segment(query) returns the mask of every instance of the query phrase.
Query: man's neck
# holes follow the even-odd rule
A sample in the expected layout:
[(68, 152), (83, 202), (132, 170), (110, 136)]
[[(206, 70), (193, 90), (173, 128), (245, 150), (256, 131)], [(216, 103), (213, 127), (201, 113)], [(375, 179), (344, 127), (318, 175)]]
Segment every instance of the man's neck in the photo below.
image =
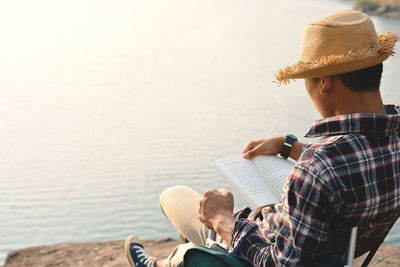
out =
[(337, 98), (335, 114), (338, 115), (358, 113), (365, 113), (386, 114), (386, 113), (379, 90), (359, 92), (351, 91), (347, 90), (342, 92), (343, 94)]

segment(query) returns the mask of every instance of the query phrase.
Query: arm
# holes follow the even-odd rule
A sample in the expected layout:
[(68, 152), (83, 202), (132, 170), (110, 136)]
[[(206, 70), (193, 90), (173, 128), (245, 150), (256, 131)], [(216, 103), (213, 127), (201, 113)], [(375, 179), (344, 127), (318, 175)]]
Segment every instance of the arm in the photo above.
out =
[(215, 231), (225, 240), (227, 244), (230, 244), (230, 240), (232, 231), (234, 227), (236, 220), (233, 215), (234, 200), (231, 192), (227, 189), (224, 188), (219, 191), (215, 189), (210, 189), (206, 190), (199, 204), (199, 220), (207, 227)]
[[(284, 143), (285, 137), (274, 137), (272, 138), (264, 138), (250, 141), (246, 146), (241, 153), (244, 158), (251, 159), (259, 155), (278, 155), (282, 149)], [(293, 160), (297, 160), (301, 154), (305, 145), (303, 143), (296, 141), (293, 145), (290, 151), (289, 157), (293, 159)]]
[(204, 194), (203, 199), (200, 200), (199, 217), (200, 221), (204, 223), (206, 227), (213, 229), (224, 239), (233, 253), (246, 257), (258, 266), (275, 266), (272, 260), (270, 253), (271, 246), (266, 241), (262, 235), (255, 231), (259, 228), (256, 223), (248, 220), (242, 220), (236, 221), (232, 214), (233, 208), (233, 196), (228, 190), (223, 189), (219, 192), (214, 189), (209, 189)]
[(239, 220), (235, 224), (231, 239), (232, 253), (243, 256), (251, 261), (257, 266), (269, 266), (282, 265), (284, 266), (302, 264), (307, 265), (317, 257), (326, 252), (325, 242), (328, 236), (329, 227), (328, 223), (334, 214), (334, 198), (330, 188), (320, 177), (319, 172), (315, 170), (313, 166), (300, 166), (296, 165), (289, 177), (287, 184), (285, 194), (281, 204), (278, 204), (276, 213), (267, 215), (263, 222), (264, 226), (259, 226), (254, 222), (247, 220)]

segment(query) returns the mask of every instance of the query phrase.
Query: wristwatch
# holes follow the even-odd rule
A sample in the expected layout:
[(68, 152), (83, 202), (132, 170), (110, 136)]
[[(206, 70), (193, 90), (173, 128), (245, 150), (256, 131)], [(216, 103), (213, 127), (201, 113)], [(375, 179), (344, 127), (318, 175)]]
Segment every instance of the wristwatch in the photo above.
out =
[(291, 134), (287, 134), (285, 137), (285, 140), (282, 148), (280, 154), (283, 158), (287, 159), (289, 156), (290, 151), (293, 144), (295, 142), (298, 140), (297, 137)]

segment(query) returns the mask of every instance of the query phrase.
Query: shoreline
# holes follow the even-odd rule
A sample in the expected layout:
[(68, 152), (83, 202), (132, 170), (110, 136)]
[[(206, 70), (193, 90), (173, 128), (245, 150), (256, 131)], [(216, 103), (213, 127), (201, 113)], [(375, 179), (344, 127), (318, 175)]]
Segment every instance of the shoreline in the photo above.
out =
[(400, 0), (357, 0), (356, 2), (355, 9), (357, 9), (366, 13), (370, 15), (374, 15), (395, 18), (400, 18)]
[[(128, 262), (124, 254), (124, 240), (117, 240), (115, 241), (95, 242), (73, 243), (67, 243), (44, 246), (33, 247), (9, 252), (3, 267), (36, 266), (57, 266), (61, 267), (74, 266), (108, 266), (112, 267), (123, 266), (129, 266)], [(400, 261), (400, 248), (385, 244), (382, 244), (379, 249), (371, 261), (370, 266), (385, 267), (396, 267)], [(181, 241), (169, 238), (158, 240), (139, 240), (144, 246), (149, 255), (159, 258), (165, 258), (171, 253), (174, 247), (182, 243)], [(366, 255), (364, 255), (355, 260), (354, 266), (360, 266)]]

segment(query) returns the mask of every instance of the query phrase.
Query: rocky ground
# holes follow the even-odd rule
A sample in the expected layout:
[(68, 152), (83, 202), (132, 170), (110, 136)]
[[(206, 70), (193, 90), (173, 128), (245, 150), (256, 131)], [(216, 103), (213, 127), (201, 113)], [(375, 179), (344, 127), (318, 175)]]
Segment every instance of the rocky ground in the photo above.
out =
[[(125, 266), (129, 265), (124, 253), (124, 240), (117, 240), (119, 241), (75, 243), (58, 244), (47, 246), (43, 246), (21, 249), (21, 250), (9, 252), (6, 259), (4, 267), (23, 267), (27, 266), (32, 267), (62, 267), (66, 266), (81, 267), (91, 267), (106, 266), (110, 267)], [(173, 248), (181, 242), (176, 240), (168, 239), (164, 239), (156, 241), (142, 241), (142, 243), (151, 256), (152, 255), (160, 258), (164, 258), (170, 254)]]
[[(47, 246), (42, 246), (24, 249), (8, 253), (4, 267), (22, 267), (26, 266), (39, 267), (57, 267), (72, 266), (77, 267), (81, 266), (90, 267), (107, 266), (111, 267), (122, 266), (129, 266), (124, 254), (124, 241), (121, 240), (117, 241), (79, 243), (59, 244)], [(395, 247), (388, 245), (382, 245), (369, 266), (386, 267), (394, 267), (400, 266), (400, 248)], [(161, 258), (165, 258), (180, 241), (169, 239), (154, 241), (142, 241), (149, 254)], [(360, 266), (362, 261), (361, 257), (355, 261), (355, 266)]]

